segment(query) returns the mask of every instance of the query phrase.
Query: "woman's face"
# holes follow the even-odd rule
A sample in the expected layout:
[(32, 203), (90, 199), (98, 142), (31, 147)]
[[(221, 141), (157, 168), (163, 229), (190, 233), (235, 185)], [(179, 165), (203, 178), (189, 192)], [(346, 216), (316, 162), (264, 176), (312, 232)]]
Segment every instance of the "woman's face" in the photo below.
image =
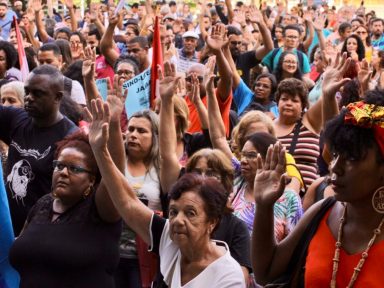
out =
[(302, 103), (300, 98), (298, 95), (292, 96), (286, 93), (282, 93), (282, 94), (278, 103), (278, 107), (280, 116), (278, 117), (295, 118), (299, 118), (301, 114), (303, 108), (302, 107)]
[(83, 50), (83, 45), (81, 41), (79, 36), (77, 35), (72, 35), (70, 38), (70, 46), (72, 57), (75, 58), (75, 59), (80, 57)]
[(351, 37), (352, 38), (348, 38), (347, 43), (347, 51), (351, 53), (352, 52), (357, 52), (358, 44), (357, 45), (357, 40)]
[(134, 69), (132, 65), (128, 63), (122, 63), (118, 65), (116, 72), (118, 78), (118, 82), (119, 86), (121, 86), (128, 80), (132, 79), (135, 75)]
[(129, 155), (134, 155), (135, 158), (139, 158), (144, 159), (148, 156), (152, 148), (152, 129), (151, 122), (147, 119), (143, 117), (132, 117), (129, 121), (126, 136), (126, 148), (128, 151)]
[(0, 50), (0, 74), (3, 75), (4, 75), (4, 74), (7, 70), (7, 61), (6, 54), (4, 50)]
[(281, 28), (276, 28), (275, 31), (275, 36), (277, 40), (282, 40), (283, 36), (283, 29)]
[(8, 88), (4, 90), (3, 90), (0, 97), (1, 98), (1, 102), (3, 106), (11, 106), (19, 108), (23, 108), (24, 104), (19, 98), (17, 94), (14, 90)]
[(170, 233), (170, 237), (181, 249), (193, 246), (199, 247), (200, 245), (204, 245), (210, 238), (210, 236), (217, 222), (209, 221), (205, 209), (205, 205), (204, 200), (195, 192), (189, 191), (183, 193), (179, 199), (175, 200), (170, 200), (169, 211)]
[(289, 74), (294, 74), (296, 71), (298, 66), (297, 63), (297, 58), (295, 55), (291, 54), (288, 54), (284, 56), (282, 67), (283, 71)]
[(244, 145), (241, 152), (241, 172), (243, 177), (247, 180), (255, 179), (254, 178), (256, 173), (257, 165), (257, 158), (258, 152), (252, 143), (253, 142), (247, 141)]
[(55, 167), (52, 178), (52, 191), (54, 195), (58, 197), (61, 201), (74, 204), (84, 197), (84, 193), (94, 184), (94, 176), (87, 172), (74, 172), (67, 168), (70, 167), (76, 167), (91, 171), (92, 171), (92, 167), (88, 167), (86, 160), (86, 155), (75, 148), (70, 147), (64, 149), (60, 152), (57, 161), (66, 167), (60, 171), (61, 170)]
[[(332, 187), (336, 194), (335, 196), (338, 201), (355, 202), (371, 202), (372, 193), (384, 184), (381, 176), (384, 175), (384, 164), (378, 164), (377, 157), (377, 151), (373, 148), (369, 148), (365, 157), (359, 160), (349, 158), (344, 155), (336, 153), (333, 154), (333, 159), (331, 163), (331, 181)], [(361, 181), (361, 179), (369, 179), (369, 181)]]
[(320, 53), (321, 52), (316, 52), (314, 56), (314, 62), (313, 62), (316, 68), (316, 72), (320, 73), (324, 72), (325, 68), (324, 62), (322, 61), (322, 57)]
[(266, 102), (267, 100), (269, 103), (269, 99), (272, 89), (272, 83), (270, 79), (266, 77), (265, 77), (257, 80), (255, 84), (255, 91), (254, 89), (256, 99), (262, 102)]
[(126, 42), (128, 42), (136, 36), (135, 32), (134, 31), (131, 27), (127, 27), (126, 32), (124, 35), (124, 38)]
[(355, 34), (361, 38), (363, 42), (365, 42), (368, 36), (368, 31), (363, 27), (359, 27), (355, 32)]
[(207, 158), (203, 157), (201, 157), (196, 163), (195, 167), (193, 168), (191, 172), (194, 173), (196, 173), (205, 177), (215, 178), (216, 180), (221, 181), (221, 172), (208, 166), (208, 163)]

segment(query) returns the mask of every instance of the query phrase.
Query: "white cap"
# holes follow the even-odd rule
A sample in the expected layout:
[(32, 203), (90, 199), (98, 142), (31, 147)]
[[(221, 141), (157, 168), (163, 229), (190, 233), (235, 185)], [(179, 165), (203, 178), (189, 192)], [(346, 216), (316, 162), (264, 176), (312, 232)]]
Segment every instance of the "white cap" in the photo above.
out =
[(188, 38), (188, 37), (192, 38), (199, 39), (199, 35), (193, 31), (189, 31), (185, 32), (182, 36), (182, 38)]

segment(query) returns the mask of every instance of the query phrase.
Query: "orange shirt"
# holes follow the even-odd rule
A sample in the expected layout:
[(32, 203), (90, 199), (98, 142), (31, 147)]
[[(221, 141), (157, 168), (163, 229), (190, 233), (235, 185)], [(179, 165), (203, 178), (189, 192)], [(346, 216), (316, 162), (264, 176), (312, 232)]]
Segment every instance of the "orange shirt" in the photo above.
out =
[[(229, 114), (233, 96), (232, 97), (232, 92), (231, 90), (230, 94), (224, 102), (220, 98), (217, 93), (217, 89), (216, 88), (215, 92), (219, 107), (225, 127), (227, 135), (228, 136), (229, 136), (230, 124), (229, 118)], [(185, 99), (188, 106), (190, 115), (189, 116), (190, 124), (189, 128), (187, 132), (190, 133), (201, 132), (201, 126), (197, 110), (193, 103), (192, 102), (189, 98), (189, 96), (186, 96)], [(202, 100), (205, 106), (207, 107), (207, 96), (203, 96)]]
[[(326, 222), (330, 213), (331, 208), (322, 220), (317, 231), (310, 244), (306, 261), (305, 282), (305, 287), (329, 287), (332, 276), (333, 266), (332, 260), (334, 256), (336, 240), (330, 230)], [(368, 288), (384, 287), (384, 267), (383, 263), (384, 255), (384, 241), (380, 241), (372, 246), (369, 252), (369, 255), (364, 265), (355, 282), (354, 287), (370, 287)], [(350, 255), (341, 248), (340, 251), (340, 260), (337, 275), (337, 287), (347, 287), (356, 266), (361, 258), (361, 253)], [(342, 242), (349, 240), (343, 237)], [(371, 236), (373, 236), (373, 231)]]

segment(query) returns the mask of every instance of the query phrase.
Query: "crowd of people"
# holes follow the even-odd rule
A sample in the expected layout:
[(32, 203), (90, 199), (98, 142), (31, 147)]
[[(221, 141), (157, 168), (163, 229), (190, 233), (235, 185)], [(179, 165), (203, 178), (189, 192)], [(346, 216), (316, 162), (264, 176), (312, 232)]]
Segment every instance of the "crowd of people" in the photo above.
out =
[[(10, 263), (20, 276), (20, 287), (93, 287), (141, 288), (152, 287), (382, 287), (384, 269), (381, 260), (384, 256), (384, 115), (384, 19), (364, 6), (364, 0), (358, 7), (344, 0), (339, 8), (324, 2), (235, 2), (230, 0), (198, 1), (192, 5), (178, 1), (148, 1), (121, 5), (112, 1), (90, 4), (83, 12), (70, 0), (53, 7), (37, 0), (7, 2), (0, 0), (0, 150), (3, 175), (15, 239), (8, 255)], [(159, 77), (156, 98), (149, 109), (128, 113), (125, 101), (139, 96), (125, 88), (124, 83), (152, 67)], [(163, 63), (152, 64), (153, 44), (158, 27)], [(97, 81), (104, 79), (109, 83), (106, 100)], [(23, 75), (22, 47), (25, 52), (30, 74)]]

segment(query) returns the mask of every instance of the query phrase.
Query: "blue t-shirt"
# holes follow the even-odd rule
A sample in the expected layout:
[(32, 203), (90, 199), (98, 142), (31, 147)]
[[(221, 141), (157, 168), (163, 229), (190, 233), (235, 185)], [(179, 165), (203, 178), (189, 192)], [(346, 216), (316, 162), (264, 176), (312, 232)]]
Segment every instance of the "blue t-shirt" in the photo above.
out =
[[(238, 115), (241, 116), (249, 105), (250, 105), (254, 98), (254, 93), (245, 83), (241, 78), (241, 80), (239, 84), (236, 88), (233, 93), (233, 99), (235, 102), (238, 108)], [(276, 118), (279, 114), (277, 104), (273, 101), (267, 105), (260, 105), (262, 106), (268, 111), (273, 113)]]
[[(263, 65), (268, 67), (271, 71), (275, 70), (278, 65), (278, 62), (283, 50), (282, 46), (281, 48), (275, 48), (279, 49), (275, 55), (274, 54), (274, 59), (272, 59), (275, 49), (272, 50), (265, 56), (262, 62)], [(302, 54), (303, 58), (303, 62), (301, 65), (301, 72), (304, 74), (310, 73), (310, 66), (308, 58), (303, 52), (298, 52)], [(294, 52), (297, 56), (297, 49), (293, 49), (293, 54)], [(271, 68), (270, 66), (271, 62), (273, 64)]]
[(380, 38), (376, 40), (372, 39), (371, 44), (372, 42), (372, 46), (376, 49), (380, 50), (384, 50), (384, 34), (382, 34)]
[(6, 41), (7, 41), (9, 36), (11, 27), (13, 20), (13, 16), (17, 16), (14, 11), (10, 10), (8, 10), (6, 14), (4, 19), (0, 19), (1, 34), (0, 34), (2, 38)]

